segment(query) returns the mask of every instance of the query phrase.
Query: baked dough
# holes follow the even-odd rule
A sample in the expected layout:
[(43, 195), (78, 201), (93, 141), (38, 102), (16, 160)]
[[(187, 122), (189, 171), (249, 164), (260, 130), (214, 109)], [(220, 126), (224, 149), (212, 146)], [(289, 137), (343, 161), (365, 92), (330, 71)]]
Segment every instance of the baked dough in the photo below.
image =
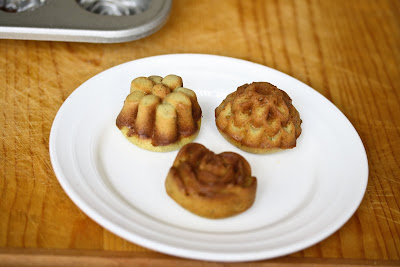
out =
[(201, 124), (201, 119), (202, 111), (198, 103), (196, 95), (194, 91), (183, 87), (183, 82), (180, 76), (173, 75), (169, 75), (163, 78), (159, 76), (141, 77), (136, 78), (132, 81), (130, 94), (126, 98), (123, 107), (116, 120), (116, 125), (127, 139), (134, 144), (142, 148), (152, 151), (165, 152), (179, 149), (184, 145), (193, 141), (198, 135)]
[(286, 93), (270, 83), (264, 82), (252, 82), (254, 83), (241, 85), (236, 91), (228, 95), (224, 101), (216, 108), (215, 112), (216, 126), (224, 138), (237, 147), (245, 151), (253, 153), (271, 153), (285, 149), (289, 149), (296, 146), (296, 141), (302, 132), (300, 114), (292, 104), (292, 100)]
[(191, 212), (200, 216), (210, 218), (224, 218), (238, 214), (250, 208), (255, 200), (257, 184), (257, 179), (251, 176), (251, 168), (248, 162), (240, 155), (232, 152), (224, 152), (220, 154), (215, 154), (202, 145), (195, 143), (190, 143), (181, 148), (171, 168), (165, 181), (166, 193), (180, 205)]

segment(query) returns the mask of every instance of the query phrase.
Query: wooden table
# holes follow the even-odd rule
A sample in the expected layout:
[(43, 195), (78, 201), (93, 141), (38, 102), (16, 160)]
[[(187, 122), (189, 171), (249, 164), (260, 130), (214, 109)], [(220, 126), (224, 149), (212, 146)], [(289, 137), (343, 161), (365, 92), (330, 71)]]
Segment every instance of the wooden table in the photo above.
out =
[(238, 1), (234, 0), (175, 0), (169, 21), (159, 32), (141, 40), (117, 44), (102, 44), (9, 40), (0, 40), (0, 104), (0, 265), (69, 265), (118, 265), (127, 264), (179, 266), (220, 266), (220, 264), (180, 259), (155, 252), (123, 240), (98, 225), (77, 208), (63, 191), (52, 170), (48, 151), (49, 134), (54, 117), (64, 100), (83, 82), (102, 71), (121, 63), (149, 56), (174, 53), (198, 53), (222, 55), (256, 62), (286, 73), (309, 85), (333, 102), (348, 118), (357, 130), (365, 146), (369, 163), (369, 181), (365, 196), (358, 210), (342, 228), (322, 242), (302, 251), (277, 259), (252, 263), (253, 265), (280, 266), (296, 264), (309, 265), (400, 265), (400, 11), (400, 1), (396, 0), (297, 0)]

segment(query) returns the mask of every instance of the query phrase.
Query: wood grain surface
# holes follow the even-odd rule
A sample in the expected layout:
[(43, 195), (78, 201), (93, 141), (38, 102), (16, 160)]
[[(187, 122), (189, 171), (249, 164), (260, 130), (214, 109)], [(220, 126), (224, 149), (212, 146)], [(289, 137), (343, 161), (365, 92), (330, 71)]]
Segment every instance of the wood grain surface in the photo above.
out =
[(366, 194), (358, 210), (342, 228), (325, 240), (309, 248), (277, 260), (254, 263), (254, 265), (279, 266), (295, 264), (312, 265), (400, 265), (400, 48), (400, 0), (281, 0), (250, 1), (228, 0), (175, 0), (168, 23), (160, 31), (144, 39), (120, 44), (103, 44), (10, 40), (0, 40), (0, 265), (121, 265), (126, 264), (153, 265), (220, 265), (216, 263), (194, 262), (163, 255), (119, 238), (98, 225), (77, 208), (63, 191), (52, 170), (48, 148), (49, 136), (53, 119), (64, 100), (83, 82), (102, 71), (124, 62), (150, 56), (174, 53), (200, 53), (221, 55), (253, 61), (282, 71), (309, 85), (329, 99), (347, 116), (358, 132), (367, 151), (369, 166), (369, 179)]

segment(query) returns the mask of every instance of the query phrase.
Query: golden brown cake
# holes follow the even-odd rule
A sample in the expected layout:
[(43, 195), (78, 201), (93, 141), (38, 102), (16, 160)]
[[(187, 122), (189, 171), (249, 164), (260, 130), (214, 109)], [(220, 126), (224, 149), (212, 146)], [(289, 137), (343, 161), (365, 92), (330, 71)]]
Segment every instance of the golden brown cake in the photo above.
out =
[(192, 90), (182, 87), (183, 83), (181, 77), (174, 75), (169, 75), (163, 78), (159, 76), (141, 77), (136, 78), (132, 81), (130, 93), (126, 98), (123, 107), (116, 120), (116, 124), (126, 138), (134, 144), (142, 148), (152, 151), (157, 151), (162, 152), (176, 150), (195, 139), (200, 129), (202, 112), (197, 100), (196, 94)]
[(246, 84), (241, 86), (234, 92), (228, 95), (224, 101), (215, 109), (216, 126), (225, 139), (237, 147), (245, 151), (253, 153), (270, 153), (295, 147), (297, 138), (301, 135), (301, 121), (299, 113), (292, 104), (292, 100), (286, 93), (270, 83), (264, 82), (254, 82), (251, 84)]
[(251, 168), (248, 162), (240, 155), (232, 152), (224, 152), (220, 154), (215, 154), (202, 145), (195, 143), (191, 143), (184, 146), (179, 152), (169, 172), (165, 182), (166, 191), (168, 195), (184, 208), (197, 215), (209, 218), (222, 218), (232, 216), (242, 212), (251, 207), (255, 199), (257, 184), (257, 179), (251, 176)]

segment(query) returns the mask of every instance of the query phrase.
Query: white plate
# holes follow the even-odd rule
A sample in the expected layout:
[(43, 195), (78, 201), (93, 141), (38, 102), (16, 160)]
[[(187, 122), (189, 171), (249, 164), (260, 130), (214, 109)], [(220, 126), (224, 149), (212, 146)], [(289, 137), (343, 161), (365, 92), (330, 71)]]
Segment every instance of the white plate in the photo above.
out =
[[(69, 197), (91, 218), (107, 229), (125, 239), (151, 249), (180, 257), (216, 261), (245, 261), (272, 258), (301, 250), (326, 238), (342, 226), (353, 214), (362, 200), (368, 180), (368, 163), (363, 145), (355, 129), (342, 113), (329, 101), (310, 87), (287, 75), (264, 66), (241, 60), (211, 55), (178, 54), (151, 57), (133, 61), (114, 67), (99, 74), (84, 83), (71, 94), (60, 109), (53, 123), (50, 136), (50, 156), (56, 176)], [(253, 206), (242, 214), (226, 219), (212, 220), (199, 217), (183, 209), (167, 196), (164, 187), (164, 181), (177, 152), (160, 153), (143, 150), (129, 143), (115, 126), (115, 120), (130, 89), (130, 82), (134, 77), (156, 75), (164, 76), (172, 73), (181, 76), (185, 86), (195, 91), (203, 111), (202, 126), (199, 135), (195, 141), (203, 144), (214, 152), (233, 151), (244, 156), (252, 166), (253, 174), (258, 180), (257, 196)], [(301, 115), (303, 131), (295, 149), (267, 155), (256, 155), (241, 151), (226, 141), (218, 132), (215, 125), (214, 110), (227, 95), (241, 85), (255, 81), (268, 81), (287, 92)]]

